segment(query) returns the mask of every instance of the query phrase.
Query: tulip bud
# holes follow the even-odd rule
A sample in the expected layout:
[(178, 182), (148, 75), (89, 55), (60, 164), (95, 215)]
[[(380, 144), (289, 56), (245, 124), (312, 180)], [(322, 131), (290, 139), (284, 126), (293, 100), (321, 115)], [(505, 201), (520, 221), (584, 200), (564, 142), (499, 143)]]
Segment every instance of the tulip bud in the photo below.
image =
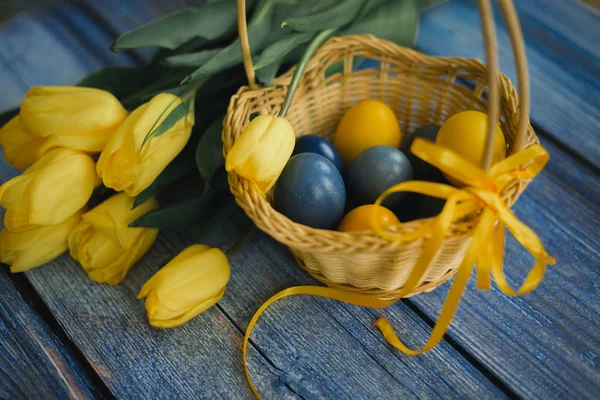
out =
[(260, 115), (251, 121), (234, 144), (227, 156), (226, 163), (226, 171), (234, 170), (240, 175), (256, 183), (263, 194), (273, 186), (289, 159), (293, 151), (295, 143), (295, 135), (293, 127), (285, 118)]
[(148, 251), (158, 235), (158, 229), (142, 228), (130, 228), (128, 225), (147, 212), (158, 208), (158, 204), (155, 198), (151, 198), (137, 207), (133, 207), (134, 199), (129, 197), (124, 193), (118, 193), (83, 215), (82, 221), (74, 229), (69, 237), (69, 247), (71, 256), (78, 261), (93, 281), (115, 285), (122, 281), (131, 267)]
[(0, 204), (7, 210), (4, 219), (4, 226), (12, 232), (18, 232), (36, 228), (42, 225), (53, 225), (61, 223), (79, 211), (88, 201), (98, 180), (95, 170), (94, 162), (89, 155), (75, 150), (58, 148), (51, 151), (44, 155), (20, 175), (11, 179), (0, 186)]
[(135, 196), (151, 185), (158, 176), (173, 159), (178, 155), (188, 142), (194, 122), (194, 115), (193, 110), (162, 135), (154, 137), (143, 143), (149, 132), (159, 126), (175, 107), (181, 104), (181, 99), (171, 94), (161, 93), (132, 112), (112, 138), (102, 153), (97, 165), (98, 175), (102, 177), (104, 185), (119, 191), (124, 191), (131, 196)]
[(221, 250), (203, 245), (193, 245), (188, 247), (179, 254), (145, 283), (137, 298), (147, 298), (145, 305), (147, 311), (150, 324), (156, 327), (165, 328), (175, 327), (184, 323), (206, 310), (218, 302), (225, 292), (225, 288), (230, 276), (230, 267), (227, 257)]
[(89, 152), (99, 152), (103, 149), (120, 124), (127, 117), (127, 112), (116, 98), (110, 93), (106, 91), (92, 88), (60, 86), (41, 86), (30, 89), (20, 104), (20, 119), (28, 131), (35, 135), (48, 138), (54, 136), (59, 136), (60, 146)]
[(14, 273), (26, 271), (49, 262), (64, 252), (68, 249), (68, 237), (73, 228), (78, 224), (81, 219), (82, 213), (81, 211), (59, 224), (55, 225), (43, 226), (32, 230), (21, 232), (11, 232), (4, 228), (0, 233), (0, 261), (5, 264), (11, 265), (10, 271)]
[(46, 139), (35, 135), (26, 130), (21, 121), (19, 115), (13, 118), (0, 129), (0, 144), (3, 148), (5, 161), (18, 169), (26, 168), (39, 158), (42, 146), (46, 141)]

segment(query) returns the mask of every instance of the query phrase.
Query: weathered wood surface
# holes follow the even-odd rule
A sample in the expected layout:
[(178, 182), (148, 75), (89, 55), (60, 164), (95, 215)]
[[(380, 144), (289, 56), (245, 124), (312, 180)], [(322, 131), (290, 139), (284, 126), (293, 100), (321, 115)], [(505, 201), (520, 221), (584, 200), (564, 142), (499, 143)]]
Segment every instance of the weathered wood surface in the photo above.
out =
[(34, 399), (48, 398), (69, 399), (92, 398), (96, 391), (71, 351), (65, 346), (65, 342), (60, 339), (23, 298), (9, 278), (7, 271), (1, 270), (0, 278), (0, 398), (5, 399), (27, 398)]
[[(532, 118), (553, 158), (547, 169), (528, 189), (515, 208), (519, 216), (539, 233), (549, 252), (560, 260), (536, 292), (521, 298), (508, 298), (495, 291), (484, 293), (469, 287), (446, 341), (435, 350), (421, 357), (406, 357), (390, 349), (370, 323), (377, 312), (330, 301), (298, 297), (280, 301), (265, 314), (253, 334), (249, 362), (260, 392), (267, 398), (340, 398), (457, 397), (597, 398), (600, 393), (598, 358), (599, 341), (598, 230), (600, 184), (598, 174), (598, 50), (597, 43), (598, 15), (572, 1), (517, 1), (525, 33), (532, 32), (528, 44), (533, 95)], [(120, 397), (249, 397), (242, 372), (240, 342), (249, 320), (256, 308), (276, 291), (292, 285), (313, 282), (295, 264), (287, 252), (262, 233), (232, 258), (232, 278), (227, 293), (218, 306), (181, 328), (164, 332), (147, 326), (142, 303), (134, 299), (143, 282), (169, 258), (198, 235), (195, 229), (162, 236), (157, 245), (117, 288), (91, 283), (68, 256), (26, 274), (46, 304), (111, 392)], [(23, 25), (0, 25), (0, 85), (9, 94), (0, 98), (0, 110), (14, 106), (31, 84), (71, 84), (88, 71), (104, 64), (131, 63), (148, 56), (149, 52), (113, 55), (104, 50), (113, 36), (169, 10), (159, 7), (142, 7), (143, 0), (87, 2), (82, 7), (61, 6), (51, 12), (22, 16)], [(423, 51), (445, 55), (481, 55), (477, 15), (470, 2), (455, 0), (422, 14), (418, 46)], [(438, 290), (397, 304), (385, 311), (401, 335), (416, 345), (427, 335), (429, 318), (435, 318), (448, 285)], [(509, 243), (505, 266), (511, 276), (522, 277), (529, 260), (513, 242)], [(209, 244), (227, 248), (242, 234), (232, 225), (208, 238)], [(503, 71), (511, 74), (506, 34), (499, 28), (500, 50)], [(94, 19), (96, 26), (80, 25), (82, 18)]]

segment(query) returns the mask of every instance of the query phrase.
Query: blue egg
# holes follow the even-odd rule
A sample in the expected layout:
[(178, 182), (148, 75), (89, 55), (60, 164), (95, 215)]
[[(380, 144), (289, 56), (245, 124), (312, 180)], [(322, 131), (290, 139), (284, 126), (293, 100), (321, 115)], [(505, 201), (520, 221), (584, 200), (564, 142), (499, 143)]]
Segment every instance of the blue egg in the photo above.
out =
[(334, 164), (343, 176), (346, 171), (345, 163), (339, 153), (329, 141), (324, 138), (317, 135), (306, 135), (298, 138), (297, 137), (293, 155), (304, 153), (313, 153), (318, 154), (324, 157)]
[(293, 156), (287, 163), (274, 188), (274, 208), (294, 221), (311, 227), (323, 229), (335, 229), (343, 216), (346, 199), (346, 193), (344, 181), (338, 169), (326, 158), (320, 155), (312, 153), (304, 153)]
[(410, 162), (413, 167), (414, 177), (415, 180), (431, 181), (436, 182), (446, 181), (444, 178), (442, 173), (437, 168), (411, 153), (410, 148), (415, 138), (423, 138), (435, 143), (435, 141), (440, 127), (436, 125), (426, 125), (416, 129), (411, 139), (407, 144), (406, 151), (407, 156)]
[[(353, 194), (359, 197), (363, 203), (374, 203), (382, 193), (393, 185), (413, 179), (413, 169), (407, 157), (402, 151), (390, 146), (374, 146), (362, 152), (354, 161), (351, 165), (348, 172), (348, 183), (351, 188)], [(404, 193), (396, 193), (387, 197), (383, 205), (389, 208), (393, 207), (399, 203), (405, 195)]]

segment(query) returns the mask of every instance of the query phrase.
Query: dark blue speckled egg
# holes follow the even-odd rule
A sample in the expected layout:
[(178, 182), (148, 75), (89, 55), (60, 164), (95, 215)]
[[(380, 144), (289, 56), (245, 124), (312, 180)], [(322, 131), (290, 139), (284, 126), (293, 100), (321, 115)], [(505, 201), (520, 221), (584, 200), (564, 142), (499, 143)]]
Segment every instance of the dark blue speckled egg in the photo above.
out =
[(321, 155), (333, 163), (335, 167), (339, 170), (342, 175), (344, 175), (346, 171), (345, 163), (339, 153), (329, 141), (324, 138), (317, 135), (305, 135), (296, 139), (293, 155), (304, 153), (313, 153)]
[[(374, 146), (362, 152), (351, 165), (348, 172), (348, 183), (354, 195), (358, 196), (363, 203), (374, 203), (379, 196), (386, 190), (393, 185), (413, 179), (413, 169), (407, 157), (402, 151), (390, 146)], [(405, 195), (404, 193), (396, 193), (387, 197), (383, 204), (388, 208), (393, 207), (399, 203)]]
[(405, 151), (410, 162), (413, 167), (414, 179), (419, 180), (438, 182), (446, 182), (441, 171), (410, 152), (410, 147), (415, 138), (423, 138), (435, 143), (440, 127), (435, 125), (426, 125), (416, 129), (409, 143), (407, 143), (407, 147)]
[(336, 229), (344, 213), (346, 198), (346, 193), (344, 181), (338, 169), (326, 158), (316, 153), (301, 153), (290, 158), (276, 184), (274, 190), (274, 205), (277, 210), (295, 222), (316, 228), (325, 229)]

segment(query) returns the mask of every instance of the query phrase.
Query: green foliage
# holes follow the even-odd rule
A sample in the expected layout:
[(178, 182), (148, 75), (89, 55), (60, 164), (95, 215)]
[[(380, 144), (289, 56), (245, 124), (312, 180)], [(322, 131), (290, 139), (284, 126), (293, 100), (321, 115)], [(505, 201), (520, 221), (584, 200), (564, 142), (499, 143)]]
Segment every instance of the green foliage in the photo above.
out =
[(221, 115), (208, 127), (198, 144), (196, 152), (196, 164), (201, 177), (204, 181), (204, 192), (209, 190), (211, 181), (216, 172), (223, 168), (225, 162), (222, 150), (223, 144), (221, 137), (222, 135), (222, 127), (224, 115)]
[[(344, 30), (343, 34), (347, 35), (354, 34), (372, 34), (381, 39), (385, 39), (404, 46), (412, 46), (416, 38), (418, 28), (419, 14), (415, 1), (407, 1), (387, 0), (386, 4), (371, 8), (369, 12), (362, 18)], [(371, 0), (371, 4), (379, 1), (377, 0)]]
[(345, 26), (351, 22), (357, 15), (363, 6), (364, 0), (341, 0), (336, 4), (318, 13), (311, 14), (303, 17), (286, 19), (281, 26), (286, 26), (298, 32), (319, 32), (328, 29), (337, 29)]
[(227, 189), (227, 181), (223, 176), (210, 190), (203, 194), (197, 195), (182, 201), (183, 200), (176, 201), (161, 207), (142, 216), (129, 225), (131, 227), (146, 227), (163, 229), (189, 225), (193, 224), (214, 214), (217, 207), (223, 204), (224, 200), (231, 197)]
[(278, 41), (265, 48), (265, 49), (260, 55), (254, 65), (254, 69), (257, 70), (268, 66), (274, 63), (280, 62), (295, 48), (299, 45), (308, 42), (314, 37), (314, 33), (293, 33), (284, 37)]
[(177, 12), (155, 20), (132, 30), (120, 36), (112, 45), (111, 50), (124, 49), (132, 49), (155, 46), (170, 49), (174, 49), (195, 38), (201, 38), (208, 42), (223, 36), (235, 26), (236, 18), (236, 10), (235, 3), (226, 1), (208, 3), (198, 8), (192, 8)]

